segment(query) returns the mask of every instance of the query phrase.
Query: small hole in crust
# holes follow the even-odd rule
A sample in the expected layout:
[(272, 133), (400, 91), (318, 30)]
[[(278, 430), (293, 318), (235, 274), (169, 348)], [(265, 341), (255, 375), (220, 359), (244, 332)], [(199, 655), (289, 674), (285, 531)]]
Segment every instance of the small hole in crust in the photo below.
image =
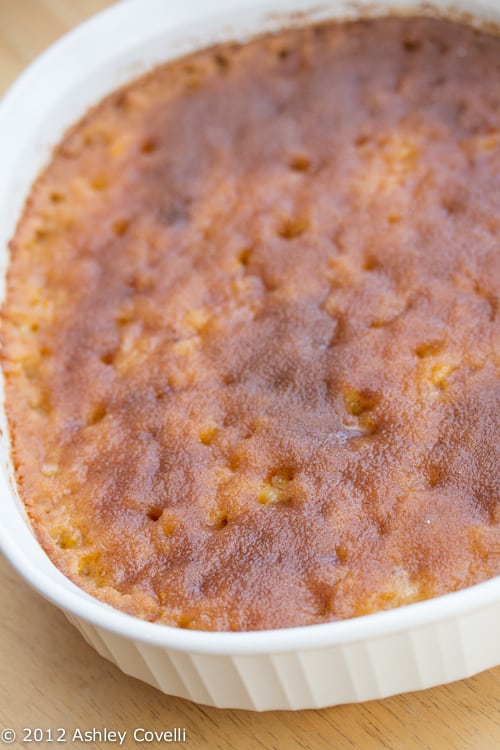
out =
[(165, 517), (165, 513), (163, 513), (162, 524), (162, 530), (166, 537), (172, 536), (175, 530), (176, 526), (174, 519), (172, 518)]
[(151, 137), (144, 140), (141, 146), (141, 151), (146, 154), (152, 153), (157, 150), (158, 144), (157, 146), (157, 142)]
[(210, 525), (213, 530), (219, 531), (227, 527), (229, 520), (227, 514), (223, 513), (214, 520)]
[(106, 576), (106, 571), (103, 566), (101, 560), (101, 556), (99, 552), (92, 552), (80, 558), (79, 567), (78, 571), (81, 576), (92, 578), (93, 582), (99, 587), (103, 587), (107, 583)]
[(243, 266), (248, 266), (251, 256), (252, 252), (251, 248), (246, 248), (239, 253), (238, 258), (238, 262)]
[(384, 536), (390, 533), (391, 527), (391, 526), (390, 522), (388, 518), (383, 518), (376, 522), (376, 525), (379, 535)]
[(295, 472), (293, 468), (289, 466), (284, 466), (286, 467), (282, 467), (274, 472), (271, 477), (271, 481), (283, 482), (287, 483), (293, 480), (295, 476)]
[(415, 351), (417, 356), (422, 359), (435, 356), (439, 354), (443, 350), (443, 346), (444, 346), (442, 341), (433, 341), (429, 342), (422, 343), (417, 346)]
[(50, 237), (50, 233), (48, 230), (44, 229), (38, 229), (37, 231), (36, 229), (34, 240), (42, 243), (44, 242)]
[(344, 393), (344, 403), (347, 413), (353, 416), (360, 416), (372, 410), (376, 405), (380, 397), (374, 392), (367, 390), (360, 390), (349, 388)]
[(123, 110), (127, 109), (130, 103), (130, 99), (129, 92), (123, 91), (117, 93), (114, 97), (113, 102), (113, 106), (118, 110)]
[(294, 473), (292, 469), (288, 468), (284, 468), (271, 473), (268, 478), (263, 484), (258, 495), (258, 502), (265, 505), (273, 505), (290, 499), (290, 490), (289, 485), (294, 477)]
[(230, 63), (229, 58), (225, 55), (219, 52), (214, 55), (214, 60), (215, 64), (219, 71), (224, 72), (224, 73), (228, 71), (230, 67)]
[(442, 201), (442, 207), (446, 213), (450, 216), (458, 216), (466, 212), (466, 205), (463, 199), (459, 197), (455, 196), (449, 196)]
[(361, 148), (368, 144), (370, 142), (370, 138), (368, 135), (362, 134), (355, 139), (354, 144), (357, 148)]
[(40, 414), (45, 415), (49, 415), (51, 412), (51, 405), (50, 400), (48, 395), (40, 390), (29, 402), (29, 406)]
[(414, 53), (419, 51), (421, 48), (421, 42), (413, 37), (407, 37), (403, 42), (403, 47), (406, 52)]
[(427, 479), (430, 486), (434, 487), (442, 484), (445, 479), (445, 475), (442, 467), (438, 464), (430, 464), (427, 469)]
[(264, 290), (269, 293), (273, 293), (275, 291), (279, 288), (279, 284), (276, 278), (273, 278), (271, 275), (264, 272), (264, 273), (257, 275), (261, 280)]
[(348, 557), (348, 550), (345, 546), (340, 544), (335, 547), (335, 552), (336, 556), (339, 561), (339, 562), (344, 563), (347, 561)]
[(331, 598), (331, 594), (325, 591), (326, 592), (314, 592), (316, 601), (316, 616), (322, 618), (328, 617), (331, 613), (331, 607), (332, 603)]
[(192, 63), (189, 63), (184, 66), (185, 81), (185, 85), (187, 89), (195, 89), (199, 87), (202, 82), (203, 78), (203, 68), (199, 66)]
[(282, 49), (278, 50), (277, 55), (279, 59), (283, 60), (287, 59), (290, 55), (290, 50), (287, 48), (280, 48)]
[(115, 321), (118, 326), (124, 326), (130, 323), (134, 320), (134, 310), (129, 307), (124, 307), (119, 313), (115, 320)]
[(115, 221), (113, 225), (113, 231), (116, 236), (120, 237), (124, 235), (127, 231), (129, 226), (129, 222), (125, 219), (120, 219)]
[(316, 37), (320, 38), (326, 34), (328, 33), (328, 27), (322, 24), (313, 27), (313, 32)]
[(366, 257), (363, 266), (363, 270), (369, 272), (377, 270), (380, 266), (379, 260), (374, 255), (370, 255)]
[(67, 527), (58, 529), (55, 540), (58, 547), (63, 550), (76, 548), (82, 546), (83, 537), (81, 532), (79, 529), (65, 528)]
[(449, 363), (445, 362), (437, 364), (433, 367), (431, 372), (430, 379), (434, 386), (439, 389), (445, 391), (448, 387), (448, 378), (456, 368)]
[(102, 174), (97, 174), (93, 179), (91, 183), (92, 188), (97, 191), (101, 191), (107, 188), (109, 183), (106, 175)]
[(115, 352), (107, 352), (100, 357), (101, 362), (106, 365), (111, 365), (114, 363), (115, 359)]
[(91, 409), (87, 415), (86, 419), (87, 425), (91, 426), (95, 425), (104, 419), (107, 413), (106, 407), (102, 404), (98, 404)]
[(300, 172), (305, 172), (309, 171), (312, 162), (310, 158), (305, 154), (298, 153), (293, 155), (290, 159), (289, 163), (292, 170)]
[(154, 522), (156, 522), (161, 518), (163, 511), (163, 509), (159, 507), (155, 506), (148, 510), (147, 515), (148, 519), (149, 519)]
[(199, 434), (199, 439), (202, 444), (206, 446), (211, 445), (214, 441), (216, 437), (217, 433), (217, 427), (214, 425), (208, 425), (201, 430)]
[(50, 196), (50, 199), (52, 203), (59, 203), (64, 201), (64, 195), (58, 192), (52, 192)]
[(308, 229), (309, 223), (305, 218), (298, 218), (296, 219), (289, 219), (283, 222), (278, 231), (279, 236), (285, 239), (290, 240), (301, 236)]

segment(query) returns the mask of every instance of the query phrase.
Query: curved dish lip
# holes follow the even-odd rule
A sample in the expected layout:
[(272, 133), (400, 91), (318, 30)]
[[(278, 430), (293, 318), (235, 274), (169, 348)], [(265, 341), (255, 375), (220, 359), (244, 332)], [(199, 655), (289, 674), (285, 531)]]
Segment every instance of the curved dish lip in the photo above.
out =
[(489, 605), (500, 603), (500, 576), (461, 590), (419, 602), (384, 611), (329, 623), (268, 630), (230, 632), (181, 629), (157, 623), (148, 622), (126, 614), (86, 594), (56, 569), (60, 583), (55, 583), (20, 553), (14, 540), (5, 535), (2, 528), (0, 532), (0, 549), (18, 572), (42, 595), (60, 608), (96, 626), (124, 637), (147, 644), (184, 652), (220, 655), (259, 655), (272, 653), (306, 651), (338, 645), (348, 645), (435, 625), (441, 622), (473, 613)]
[[(14, 492), (3, 477), (5, 491), (12, 495), (9, 501), (0, 503), (0, 518), (17, 514), (9, 535), (9, 524), (0, 523), (0, 548), (22, 577), (46, 598), (62, 609), (94, 625), (124, 637), (147, 644), (184, 652), (226, 655), (251, 655), (308, 650), (381, 638), (401, 632), (429, 626), (500, 603), (500, 576), (461, 590), (412, 604), (350, 619), (321, 624), (270, 630), (235, 632), (221, 632), (181, 629), (142, 620), (124, 613), (88, 595), (69, 580), (47, 559), (52, 576), (40, 569), (33, 560), (25, 554), (27, 545), (35, 545), (43, 552), (17, 506)], [(150, 10), (160, 6), (158, 0), (127, 0), (104, 11), (65, 35), (32, 63), (11, 88), (0, 106), (0, 129), (5, 115), (20, 110), (24, 98), (29, 96), (40, 77), (56, 64), (60, 64), (72, 44), (78, 46), (79, 54), (90, 55), (92, 34), (99, 24), (107, 24), (120, 15), (122, 19), (132, 10), (144, 12), (146, 4)], [(203, 17), (220, 16), (224, 10), (258, 9), (269, 12), (272, 5), (287, 6), (289, 10), (315, 6), (302, 0), (271, 2), (259, 0), (234, 9), (229, 0), (218, 0), (215, 14), (203, 7), (202, 0), (185, 0), (188, 18), (193, 9), (203, 9)], [(418, 1), (400, 0), (401, 8), (418, 8)], [(381, 2), (382, 9), (391, 10), (397, 5), (393, 2)], [(347, 9), (353, 4), (342, 2), (332, 4)], [(448, 7), (438, 0), (436, 6)], [(465, 0), (461, 6), (474, 5)], [(181, 23), (186, 22), (180, 11)]]

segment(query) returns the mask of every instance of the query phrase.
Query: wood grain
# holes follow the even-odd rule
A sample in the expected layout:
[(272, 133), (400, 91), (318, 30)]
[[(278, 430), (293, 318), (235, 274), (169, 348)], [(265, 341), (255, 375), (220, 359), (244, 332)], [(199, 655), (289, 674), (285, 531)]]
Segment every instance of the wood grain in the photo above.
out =
[[(20, 738), (12, 747), (58, 747), (53, 743), (22, 743), (22, 727), (97, 729), (129, 730), (125, 748), (160, 746), (136, 744), (129, 735), (136, 726), (158, 731), (179, 726), (187, 728), (188, 741), (184, 746), (192, 750), (411, 750), (497, 750), (500, 746), (500, 667), (465, 681), (425, 691), (357, 705), (340, 706), (319, 711), (254, 713), (206, 708), (163, 695), (152, 688), (124, 675), (90, 648), (60, 612), (29, 589), (4, 560), (0, 560), (0, 729), (13, 726)], [(76, 24), (112, 3), (107, 0), (0, 0), (0, 94), (31, 60), (60, 35)], [(105, 747), (99, 743), (81, 745), (68, 743), (68, 747)]]

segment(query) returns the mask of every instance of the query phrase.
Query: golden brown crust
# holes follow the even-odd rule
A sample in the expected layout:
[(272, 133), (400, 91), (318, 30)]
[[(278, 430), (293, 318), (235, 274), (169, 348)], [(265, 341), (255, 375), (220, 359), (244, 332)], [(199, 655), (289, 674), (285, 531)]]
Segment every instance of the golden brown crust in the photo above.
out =
[(291, 31), (243, 45), (221, 46), (164, 67), (108, 98), (69, 132), (34, 187), (13, 242), (2, 334), (7, 409), (19, 487), (37, 536), (54, 562), (82, 588), (126, 611), (151, 620), (193, 628), (246, 630), (323, 622), (387, 608), (461, 588), (500, 573), (500, 513), (498, 480), (500, 145), (500, 96), (493, 71), (500, 69), (500, 39), (457, 24), (427, 19), (387, 19)]

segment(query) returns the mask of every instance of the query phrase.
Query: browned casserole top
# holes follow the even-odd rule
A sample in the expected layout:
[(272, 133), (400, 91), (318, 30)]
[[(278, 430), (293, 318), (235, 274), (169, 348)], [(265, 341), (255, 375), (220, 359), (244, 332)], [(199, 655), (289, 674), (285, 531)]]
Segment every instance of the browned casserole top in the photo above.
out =
[(160, 68), (105, 100), (68, 133), (34, 187), (13, 240), (2, 334), (7, 408), (19, 488), (36, 535), (56, 565), (85, 590), (123, 610), (145, 618), (188, 628), (245, 630), (318, 623), (393, 607), (464, 587), (500, 573), (499, 433), (500, 139), (500, 38), (455, 23), (426, 19), (385, 19), (294, 30), (244, 44), (220, 46)]

